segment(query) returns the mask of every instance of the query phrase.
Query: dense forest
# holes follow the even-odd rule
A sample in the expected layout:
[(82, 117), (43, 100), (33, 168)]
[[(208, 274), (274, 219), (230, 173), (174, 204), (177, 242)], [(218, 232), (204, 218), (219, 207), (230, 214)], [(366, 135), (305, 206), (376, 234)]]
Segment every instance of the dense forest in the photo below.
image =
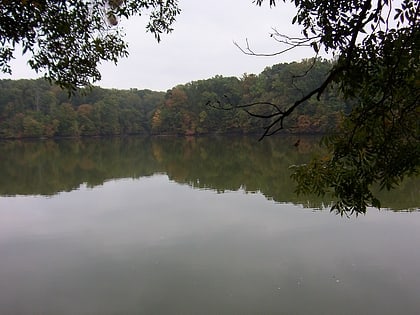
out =
[[(33, 80), (0, 80), (0, 138), (6, 139), (125, 135), (139, 134), (144, 135), (164, 134), (169, 135), (193, 135), (223, 133), (235, 133), (239, 134), (260, 133), (267, 122), (263, 119), (251, 116), (241, 109), (223, 110), (214, 107), (233, 107), (251, 103), (268, 102), (287, 107), (305, 93), (313, 89), (324, 80), (332, 65), (330, 61), (309, 59), (298, 62), (278, 64), (267, 68), (260, 74), (244, 74), (241, 78), (217, 76), (210, 79), (196, 81), (174, 87), (166, 92), (133, 89), (127, 90), (105, 89), (97, 87), (71, 95), (57, 86), (51, 85), (43, 79)], [(339, 122), (342, 113), (347, 111), (349, 107), (339, 96), (338, 92), (333, 89), (325, 92), (320, 100), (311, 99), (287, 120), (287, 128), (288, 132), (309, 133), (323, 133), (336, 127)], [(270, 106), (255, 106), (254, 112), (261, 115), (269, 114)]]

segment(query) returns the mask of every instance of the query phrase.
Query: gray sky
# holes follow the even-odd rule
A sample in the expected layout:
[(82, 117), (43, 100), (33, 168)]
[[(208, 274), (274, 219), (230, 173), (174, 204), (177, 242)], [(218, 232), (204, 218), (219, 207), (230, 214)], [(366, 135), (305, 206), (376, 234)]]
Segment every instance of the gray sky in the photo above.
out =
[[(161, 42), (157, 43), (152, 34), (144, 32), (148, 17), (134, 18), (120, 22), (126, 31), (130, 54), (128, 58), (121, 59), (117, 66), (111, 63), (101, 65), (102, 80), (94, 84), (102, 87), (124, 89), (133, 88), (159, 90), (164, 91), (178, 84), (183, 84), (191, 81), (210, 78), (218, 75), (239, 77), (245, 73), (260, 73), (265, 67), (278, 63), (296, 61), (313, 56), (313, 51), (308, 48), (300, 48), (275, 57), (258, 57), (244, 55), (232, 42), (236, 42), (245, 47), (247, 38), (254, 52), (268, 53), (280, 50), (283, 47), (268, 36), (274, 27), (282, 33), (289, 35), (299, 35), (300, 29), (290, 23), (296, 11), (295, 7), (280, 1), (276, 7), (270, 9), (267, 0), (263, 7), (258, 7), (250, 0), (214, 0), (210, 1), (180, 0), (181, 13), (178, 17), (172, 33), (163, 37)], [(24, 58), (20, 57), (17, 51), (17, 58), (12, 64), (13, 75), (0, 74), (0, 78), (35, 78), (39, 76), (29, 69)]]

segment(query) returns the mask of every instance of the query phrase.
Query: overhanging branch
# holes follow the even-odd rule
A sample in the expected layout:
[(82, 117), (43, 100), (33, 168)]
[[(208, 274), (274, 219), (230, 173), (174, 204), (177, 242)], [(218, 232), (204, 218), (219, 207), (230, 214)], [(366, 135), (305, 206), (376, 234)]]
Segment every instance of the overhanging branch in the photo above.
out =
[[(281, 105), (270, 102), (264, 102), (264, 101), (245, 104), (233, 104), (225, 95), (225, 102), (221, 102), (220, 100), (215, 100), (214, 102), (208, 101), (207, 105), (220, 110), (233, 110), (242, 109), (248, 114), (253, 117), (265, 119), (275, 119), (264, 127), (264, 131), (259, 140), (272, 135), (284, 129), (284, 120), (291, 115), (296, 108), (304, 103), (311, 98), (316, 95), (317, 99), (319, 100), (322, 94), (328, 86), (341, 71), (343, 71), (343, 67), (335, 67), (330, 73), (324, 82), (320, 86), (306, 94), (301, 98), (293, 103), (293, 105), (284, 110), (279, 106)], [(260, 107), (270, 108), (272, 112), (267, 114), (260, 114), (254, 111)]]
[[(282, 109), (280, 105), (267, 102), (258, 102), (241, 105), (235, 105), (228, 101), (228, 105), (224, 104), (217, 100), (215, 108), (227, 110), (236, 109), (241, 109), (251, 116), (259, 118), (272, 120), (268, 125), (264, 127), (264, 131), (259, 140), (262, 140), (264, 137), (272, 135), (284, 129), (284, 120), (292, 114), (296, 108), (315, 96), (319, 101), (322, 94), (331, 83), (341, 74), (347, 70), (352, 66), (352, 62), (357, 44), (357, 40), (359, 33), (363, 31), (363, 27), (373, 19), (372, 16), (367, 17), (367, 13), (372, 5), (372, 0), (365, 0), (359, 13), (352, 24), (351, 32), (347, 33), (348, 37), (348, 44), (341, 52), (339, 62), (333, 67), (325, 80), (316, 88), (305, 94), (286, 109)], [(273, 53), (257, 53), (251, 48), (247, 38), (245, 47), (241, 47), (238, 43), (234, 42), (235, 45), (243, 54), (260, 57), (270, 57), (280, 55), (298, 47), (313, 47), (317, 57), (320, 47), (323, 42), (322, 34), (316, 36), (294, 37), (288, 36), (280, 33), (275, 29), (272, 30), (275, 32), (270, 35), (275, 40), (280, 43), (286, 45), (286, 48)], [(260, 114), (253, 110), (260, 106), (268, 107), (271, 112), (266, 114)], [(310, 68), (303, 76), (307, 74), (314, 65), (315, 61)], [(381, 11), (383, 6), (378, 6), (377, 11)]]

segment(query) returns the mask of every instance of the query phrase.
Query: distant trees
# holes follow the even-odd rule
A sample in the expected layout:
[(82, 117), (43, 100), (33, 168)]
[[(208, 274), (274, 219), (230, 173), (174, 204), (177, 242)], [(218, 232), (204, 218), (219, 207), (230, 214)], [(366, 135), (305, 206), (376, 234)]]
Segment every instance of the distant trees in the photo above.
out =
[[(240, 78), (217, 76), (211, 79), (196, 81), (174, 87), (165, 93), (146, 90), (111, 90), (95, 88), (77, 93), (69, 97), (66, 92), (41, 80), (0, 80), (0, 138), (99, 136), (137, 134), (165, 134), (190, 135), (216, 133), (261, 133), (264, 126), (261, 120), (242, 111), (221, 111), (214, 108), (214, 104), (221, 101), (240, 104), (262, 100), (287, 103), (296, 96), (311, 88), (315, 83), (323, 78), (332, 64), (328, 61), (316, 60), (316, 70), (312, 74), (312, 80), (306, 81), (297, 77), (311, 61), (307, 60), (300, 63), (281, 64), (268, 67), (259, 75), (245, 74)], [(335, 128), (345, 107), (337, 92), (332, 90), (319, 102), (309, 103), (300, 114), (295, 114), (289, 122), (289, 131), (309, 133), (322, 133)]]
[[(312, 81), (299, 77), (312, 61), (306, 60), (299, 63), (282, 64), (268, 67), (259, 75), (252, 75), (244, 74), (242, 78), (216, 76), (210, 79), (197, 81), (173, 88), (166, 93), (165, 102), (160, 105), (152, 120), (152, 129), (154, 133), (185, 134), (227, 133), (262, 133), (266, 122), (241, 110), (220, 110), (224, 109), (231, 109), (249, 103), (273, 103), (286, 104), (298, 95), (310, 89), (318, 82), (324, 78), (331, 66), (331, 62), (324, 60), (316, 60), (316, 70), (311, 75)], [(288, 122), (288, 130), (293, 132), (316, 133), (324, 133), (336, 127), (346, 104), (341, 100), (337, 90), (332, 89), (318, 102), (310, 102), (302, 112), (295, 113)], [(259, 115), (270, 115), (270, 110), (266, 106), (252, 109)]]
[(150, 119), (158, 105), (163, 102), (165, 93), (134, 89), (124, 91), (95, 88), (91, 90), (82, 91), (69, 97), (66, 91), (49, 84), (45, 80), (39, 79), (37, 80), (0, 80), (0, 138), (23, 138), (97, 136), (128, 134), (148, 134), (150, 130)]

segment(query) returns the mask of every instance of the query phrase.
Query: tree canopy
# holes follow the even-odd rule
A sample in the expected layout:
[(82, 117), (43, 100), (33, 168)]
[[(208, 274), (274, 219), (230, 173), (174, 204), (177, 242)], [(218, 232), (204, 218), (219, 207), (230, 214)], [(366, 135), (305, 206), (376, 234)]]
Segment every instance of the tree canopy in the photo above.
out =
[[(308, 1), (292, 0), (298, 11), (291, 22), (302, 26), (302, 37), (296, 39), (276, 31), (271, 35), (279, 42), (286, 45), (286, 49), (309, 45), (314, 49), (315, 56), (322, 51), (333, 53), (335, 60), (327, 77), (313, 89), (287, 106), (271, 106), (272, 110), (264, 135), (269, 135), (283, 128), (283, 122), (293, 111), (297, 110), (313, 97), (319, 97), (332, 86), (337, 86), (345, 99), (354, 101), (351, 112), (344, 117), (339, 129), (334, 135), (325, 138), (324, 143), (329, 149), (330, 155), (313, 160), (310, 164), (295, 167), (294, 177), (298, 184), (298, 192), (314, 192), (320, 194), (332, 193), (340, 199), (332, 208), (340, 213), (365, 212), (367, 206), (380, 207), (380, 201), (372, 194), (372, 187), (378, 185), (382, 188), (390, 189), (400, 182), (404, 177), (418, 174), (420, 162), (420, 77), (419, 73), (420, 59), (420, 2), (413, 0), (394, 1), (390, 0), (351, 0), (341, 1), (313, 0)], [(250, 109), (256, 104), (242, 104), (240, 107)], [(276, 6), (276, 0), (270, 0), (269, 5)], [(256, 0), (257, 5), (262, 5), (265, 0)], [(254, 54), (248, 47), (245, 52)]]
[[(303, 92), (313, 89), (317, 82), (322, 81), (331, 66), (331, 62), (326, 60), (317, 60), (310, 74), (304, 78), (296, 79), (292, 75), (303, 72), (314, 61), (305, 60), (301, 62), (284, 63), (267, 67), (259, 74), (244, 74), (241, 78), (217, 76), (176, 86), (165, 92), (132, 89), (128, 90), (106, 89), (95, 87), (75, 92), (69, 98), (66, 91), (41, 79), (35, 80), (0, 80), (0, 139), (9, 139), (121, 135), (143, 134), (148, 135), (162, 134), (171, 135), (239, 134), (260, 134), (263, 127), (263, 121), (242, 111), (220, 111), (208, 105), (210, 100), (227, 98), (239, 104), (264, 100), (268, 102), (291, 102)], [(322, 97), (321, 101), (311, 103), (302, 110), (291, 116), (287, 125), (291, 127), (287, 132), (302, 133), (324, 133), (338, 126), (341, 111), (348, 111), (347, 106), (336, 90), (331, 90)]]
[(120, 19), (140, 15), (147, 12), (150, 17), (146, 29), (154, 35), (159, 42), (162, 33), (167, 33), (172, 30), (171, 26), (180, 11), (176, 0), (59, 0), (3, 0), (0, 4), (0, 68), (2, 72), (11, 73), (10, 63), (16, 48), (20, 45), (25, 53), (30, 55), (29, 63), (30, 67), (37, 71), (45, 72), (45, 77), (70, 90), (89, 85), (93, 82), (98, 81), (101, 77), (98, 67), (101, 61), (111, 61), (115, 63), (121, 58), (128, 55), (127, 44), (124, 40), (124, 34), (118, 25)]

